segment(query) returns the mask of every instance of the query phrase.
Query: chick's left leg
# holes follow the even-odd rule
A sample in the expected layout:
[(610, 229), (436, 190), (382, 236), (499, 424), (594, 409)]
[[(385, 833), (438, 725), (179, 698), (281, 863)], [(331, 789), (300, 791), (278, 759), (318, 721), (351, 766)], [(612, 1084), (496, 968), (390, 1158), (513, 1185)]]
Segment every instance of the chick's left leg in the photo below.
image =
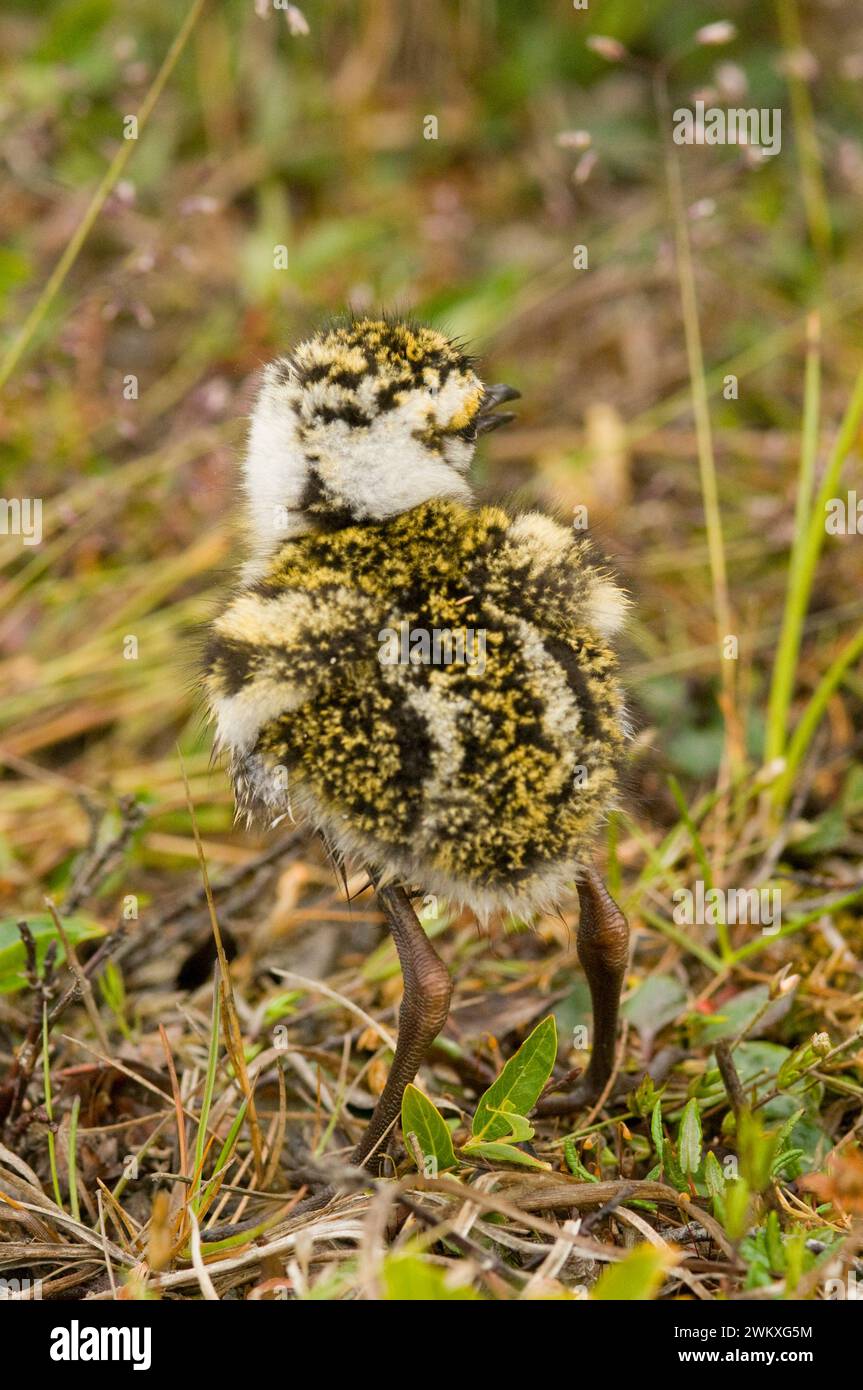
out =
[(407, 893), (402, 887), (388, 886), (377, 889), (377, 898), (387, 918), (400, 961), (404, 982), (404, 993), (399, 1015), (397, 1046), (387, 1081), (364, 1135), (351, 1158), (352, 1165), (371, 1167), (377, 1156), (380, 1141), (399, 1114), (405, 1088), (412, 1082), (432, 1043), (445, 1024), (448, 1015), (452, 984), (447, 968), (434, 950), (414, 911)]

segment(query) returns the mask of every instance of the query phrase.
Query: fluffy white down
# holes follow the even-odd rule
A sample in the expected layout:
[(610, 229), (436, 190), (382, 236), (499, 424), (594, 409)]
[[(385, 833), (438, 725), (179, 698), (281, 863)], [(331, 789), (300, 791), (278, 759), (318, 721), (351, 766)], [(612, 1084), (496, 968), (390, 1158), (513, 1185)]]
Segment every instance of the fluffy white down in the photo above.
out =
[[(269, 367), (253, 410), (243, 469), (252, 554), (243, 578), (256, 578), (282, 540), (305, 533), (311, 525), (299, 507), (309, 475), (308, 452), (317, 455), (316, 471), (329, 490), (360, 518), (385, 519), (436, 497), (468, 502), (473, 495), (465, 476), (472, 458), (474, 445), (455, 436), (447, 439), (443, 454), (435, 453), (418, 436), (432, 417), (445, 423), (463, 406), (465, 386), (452, 378), (440, 391), (410, 389), (396, 407), (373, 417), (367, 426), (352, 425), (343, 420), (305, 424), (305, 440), (298, 439), (298, 418), (287, 387)], [(324, 382), (309, 388), (306, 405), (338, 404), (343, 393)], [(362, 389), (352, 397), (363, 404)]]

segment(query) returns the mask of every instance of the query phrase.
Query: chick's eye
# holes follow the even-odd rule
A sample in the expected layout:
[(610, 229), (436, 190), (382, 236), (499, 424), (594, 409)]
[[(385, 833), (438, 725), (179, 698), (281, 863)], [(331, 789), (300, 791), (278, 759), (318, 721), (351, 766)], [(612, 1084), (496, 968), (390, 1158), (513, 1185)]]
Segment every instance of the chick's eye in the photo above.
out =
[(470, 443), (475, 441), (477, 437), (477, 428), (475, 422), (472, 422), (457, 431), (458, 436), (465, 441)]

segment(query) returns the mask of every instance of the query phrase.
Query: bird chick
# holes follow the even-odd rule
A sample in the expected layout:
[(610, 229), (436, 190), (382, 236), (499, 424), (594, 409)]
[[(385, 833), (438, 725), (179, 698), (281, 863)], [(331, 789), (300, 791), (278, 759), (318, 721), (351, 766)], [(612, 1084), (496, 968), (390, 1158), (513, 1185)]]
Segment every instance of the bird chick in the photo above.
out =
[(592, 839), (613, 800), (627, 720), (609, 639), (623, 621), (626, 601), (584, 537), (537, 513), (513, 515), (499, 507), (476, 505), (468, 476), (477, 436), (513, 417), (494, 409), (519, 394), (508, 386), (485, 387), (461, 347), (431, 328), (390, 319), (352, 318), (328, 327), (267, 367), (252, 419), (244, 473), (252, 554), (239, 591), (213, 624), (203, 678), (220, 748), (227, 752), (239, 812), (270, 825), (288, 814), (317, 828), (336, 852), (367, 865), (397, 944), (406, 982), (397, 1049), (389, 1081), (353, 1161), (365, 1164), (398, 1113), (402, 1094), (447, 1016), (450, 979), (414, 915), (406, 887), (468, 905), (482, 921), (498, 908), (526, 915), (554, 905), (566, 885), (577, 880), (581, 906), (579, 949), (594, 995), (595, 1038), (586, 1087), (552, 1103), (558, 1109), (602, 1088), (611, 1070), (627, 925), (589, 861)]

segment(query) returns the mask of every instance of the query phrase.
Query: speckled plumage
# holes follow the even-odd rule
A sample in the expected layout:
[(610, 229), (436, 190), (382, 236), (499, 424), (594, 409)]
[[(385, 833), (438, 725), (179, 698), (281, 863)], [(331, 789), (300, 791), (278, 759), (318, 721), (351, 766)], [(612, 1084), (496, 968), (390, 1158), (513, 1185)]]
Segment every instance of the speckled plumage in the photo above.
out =
[[(625, 736), (623, 702), (608, 637), (620, 622), (624, 601), (583, 537), (534, 512), (513, 517), (498, 507), (476, 507), (465, 479), (484, 390), (470, 363), (439, 334), (385, 321), (359, 321), (321, 335), (269, 370), (264, 392), (268, 417), (281, 407), (291, 466), (280, 453), (284, 514), (278, 539), (261, 532), (262, 512), (253, 488), (273, 453), (259, 441), (247, 471), (258, 558), (241, 589), (213, 625), (204, 682), (222, 746), (228, 750), (239, 809), (271, 821), (288, 814), (319, 827), (333, 846), (384, 875), (469, 904), (483, 917), (499, 906), (526, 913), (551, 904), (579, 871), (601, 819), (615, 798), (615, 771)], [(483, 634), (484, 656), (438, 663), (382, 660), (387, 633), (462, 633)]]

